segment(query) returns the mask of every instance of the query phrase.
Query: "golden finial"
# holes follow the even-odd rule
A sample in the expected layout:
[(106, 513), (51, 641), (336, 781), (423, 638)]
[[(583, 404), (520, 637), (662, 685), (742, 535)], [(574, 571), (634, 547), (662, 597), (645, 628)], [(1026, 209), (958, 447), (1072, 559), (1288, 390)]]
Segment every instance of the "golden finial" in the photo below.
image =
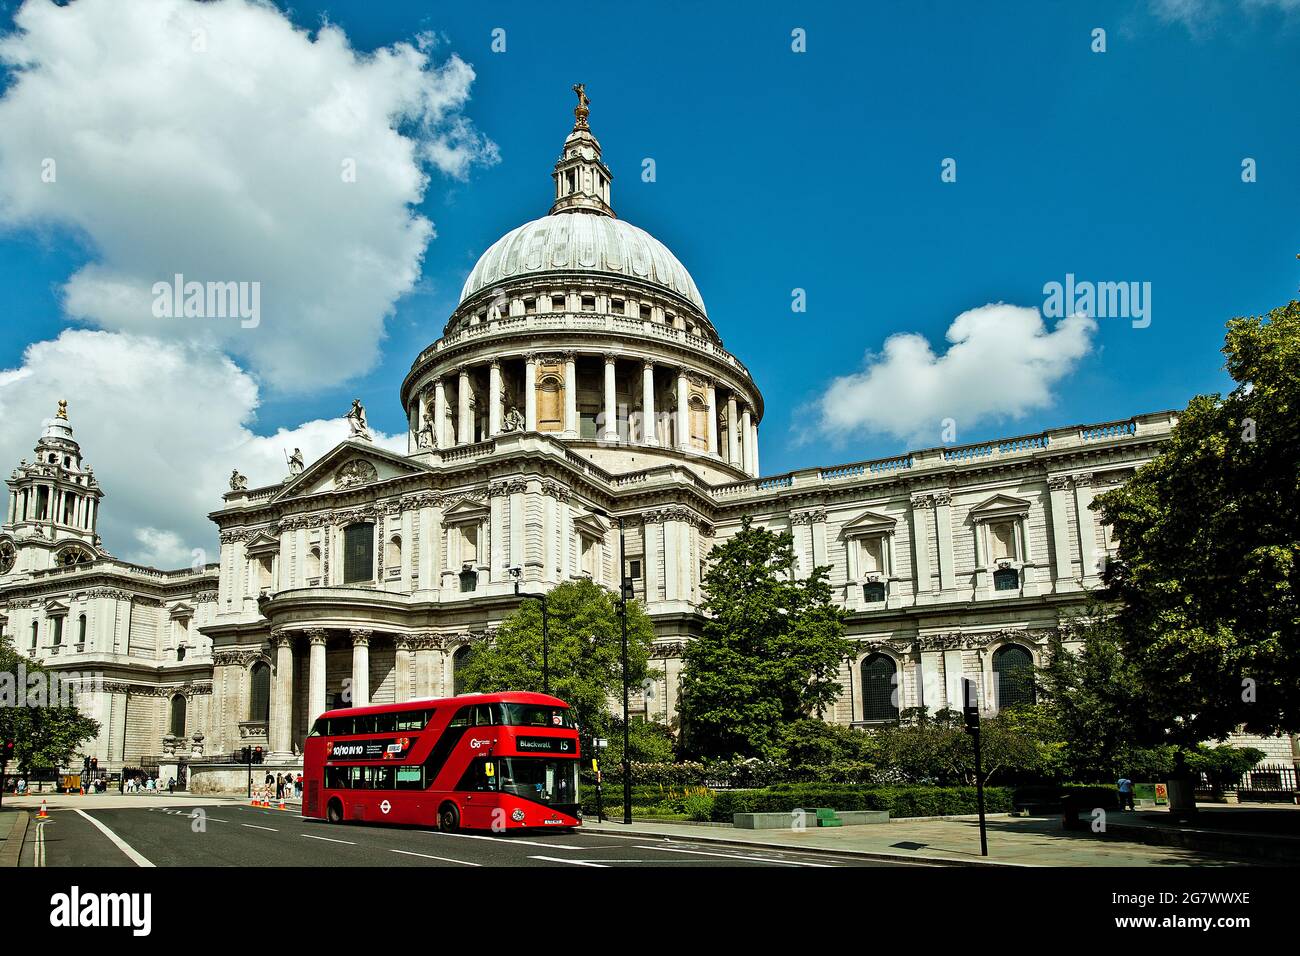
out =
[(57, 418), (67, 420), (67, 409), (68, 401), (60, 399), (58, 402)]
[(587, 118), (589, 114), (589, 107), (590, 101), (585, 92), (585, 84), (580, 83), (573, 86), (572, 89), (577, 95), (578, 99), (578, 105), (574, 108), (575, 122), (575, 128), (582, 129), (588, 129)]

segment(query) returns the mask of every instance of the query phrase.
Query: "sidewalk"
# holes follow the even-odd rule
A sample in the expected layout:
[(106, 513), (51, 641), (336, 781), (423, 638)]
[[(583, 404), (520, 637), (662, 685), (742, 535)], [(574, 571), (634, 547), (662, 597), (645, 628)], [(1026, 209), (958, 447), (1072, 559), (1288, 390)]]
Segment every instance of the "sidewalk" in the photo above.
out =
[[(686, 842), (717, 842), (774, 848), (827, 851), (897, 862), (906, 861), (948, 865), (1056, 866), (1085, 867), (1216, 866), (1260, 865), (1258, 860), (1215, 854), (1174, 846), (1154, 846), (1081, 831), (1064, 831), (1059, 817), (1018, 818), (999, 816), (987, 819), (988, 858), (980, 857), (978, 819), (954, 819), (915, 821), (899, 820), (884, 824), (804, 830), (755, 830), (656, 822), (598, 824), (589, 819), (584, 822), (583, 831), (643, 835), (649, 839), (662, 838)], [(1112, 819), (1133, 814), (1112, 814)]]
[(11, 806), (9, 799), (5, 799), (3, 807), (0, 807), (0, 869), (17, 867), (21, 849), (28, 823), (29, 815), (26, 810)]

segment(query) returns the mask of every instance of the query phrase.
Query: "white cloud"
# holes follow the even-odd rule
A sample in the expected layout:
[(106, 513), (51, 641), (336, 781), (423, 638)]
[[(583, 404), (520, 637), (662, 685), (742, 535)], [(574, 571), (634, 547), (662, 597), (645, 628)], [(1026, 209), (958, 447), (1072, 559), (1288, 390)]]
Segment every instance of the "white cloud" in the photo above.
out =
[(1052, 388), (1091, 350), (1091, 338), (1097, 327), (1095, 320), (1080, 315), (1062, 319), (1049, 331), (1037, 309), (997, 303), (966, 311), (955, 319), (947, 331), (948, 351), (936, 356), (926, 338), (913, 332), (889, 336), (880, 355), (868, 352), (863, 370), (831, 381), (813, 407), (819, 433), (834, 440), (866, 435), (883, 435), (919, 446), (940, 445), (943, 420), (953, 418), (960, 433), (982, 423), (1021, 417), (1030, 411), (1048, 406), (1053, 401)]
[[(84, 455), (105, 492), (99, 527), (108, 550), (127, 560), (168, 567), (188, 566), (194, 548), (204, 549), (203, 560), (216, 561), (215, 528), (206, 515), (221, 506), (231, 468), (238, 467), (253, 487), (279, 481), (288, 473), (284, 454), (300, 446), (308, 465), (350, 434), (344, 415), (350, 402), (342, 399), (336, 419), (311, 421), (266, 437), (254, 434), (250, 427), (259, 401), (255, 380), (212, 347), (100, 331), (69, 330), (54, 340), (29, 345), (20, 368), (0, 372), (0, 462), (16, 464), (22, 458), (30, 459), (43, 422), (54, 415), (58, 398), (68, 398), (70, 419)], [(406, 435), (375, 434), (377, 445), (404, 452)]]
[[(1151, 8), (1158, 18), (1167, 22), (1176, 22), (1184, 25), (1195, 35), (1210, 27), (1227, 9), (1234, 6), (1232, 0), (1151, 0)], [(1250, 13), (1274, 10), (1287, 14), (1300, 10), (1300, 0), (1238, 0), (1238, 4), (1243, 11)], [(1236, 13), (1236, 9), (1228, 9), (1229, 15)]]
[[(339, 383), (372, 367), (392, 305), (417, 282), (434, 225), (412, 208), (424, 198), (431, 169), (462, 178), (475, 162), (495, 162), (497, 149), (463, 115), (475, 71), (454, 54), (436, 63), (429, 34), (368, 53), (354, 51), (342, 30), (326, 24), (311, 36), (269, 4), (246, 0), (82, 0), (65, 6), (30, 0), (15, 14), (15, 31), (0, 39), (0, 61), (14, 76), (0, 103), (0, 225), (72, 229), (86, 240), (91, 258), (64, 286), (67, 314), (102, 328), (176, 341), (211, 343), (236, 357), (267, 386), (292, 391)], [(187, 280), (260, 282), (261, 314), (257, 328), (242, 328), (238, 319), (154, 318), (152, 286), (180, 272)], [(355, 162), (356, 182), (343, 181), (344, 162)], [(55, 182), (44, 181), (45, 160), (54, 160)]]

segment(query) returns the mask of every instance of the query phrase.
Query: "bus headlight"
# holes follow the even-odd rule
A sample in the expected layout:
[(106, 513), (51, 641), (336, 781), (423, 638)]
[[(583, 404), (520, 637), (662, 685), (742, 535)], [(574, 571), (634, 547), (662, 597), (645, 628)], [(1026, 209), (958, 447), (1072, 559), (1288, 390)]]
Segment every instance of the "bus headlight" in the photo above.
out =
[(511, 817), (513, 821), (518, 823), (523, 821), (525, 817), (524, 811), (521, 809), (516, 809), (511, 812)]

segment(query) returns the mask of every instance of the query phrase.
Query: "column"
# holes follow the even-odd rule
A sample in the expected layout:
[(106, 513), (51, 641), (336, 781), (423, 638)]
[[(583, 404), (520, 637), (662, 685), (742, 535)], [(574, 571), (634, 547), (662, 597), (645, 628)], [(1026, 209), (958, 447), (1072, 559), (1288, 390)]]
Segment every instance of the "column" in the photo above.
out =
[(525, 373), (525, 429), (531, 432), (537, 430), (536, 364), (535, 355), (530, 354), (526, 356)]
[(495, 436), (501, 431), (502, 421), (502, 378), (499, 360), (494, 360), (490, 363), (489, 372), (489, 437)]
[(753, 460), (752, 433), (752, 422), (750, 409), (746, 407), (741, 414), (741, 434), (743, 445), (742, 452), (743, 458), (741, 468), (747, 474), (753, 476), (755, 472)]
[(276, 631), (271, 634), (271, 643), (274, 650), (275, 666), (271, 713), (271, 725), (268, 729), (268, 741), (273, 759), (289, 760), (292, 756), (291, 744), (293, 693), (293, 668), (292, 635), (286, 632)]
[(400, 703), (410, 699), (411, 670), (411, 652), (409, 638), (404, 635), (396, 635), (395, 640), (395, 702)]
[(761, 468), (759, 454), (759, 428), (757, 420), (753, 420), (751, 424), (752, 434), (751, 442), (752, 444), (752, 463), (753, 473), (757, 478), (761, 473)]
[(1087, 473), (1074, 476), (1078, 531), (1081, 560), (1081, 576), (1085, 579), (1098, 576), (1098, 560), (1095, 517), (1090, 507), (1095, 495), (1092, 485), (1092, 475)]
[(459, 370), (458, 389), (458, 411), (459, 409), (457, 444), (468, 444), (473, 443), (473, 420), (472, 416), (469, 367), (465, 366)]
[(936, 521), (937, 550), (939, 563), (940, 589), (945, 591), (955, 588), (955, 565), (951, 521), (951, 495), (947, 492), (937, 492), (934, 498)]
[(325, 629), (313, 628), (306, 631), (309, 642), (308, 707), (308, 728), (312, 726), (318, 717), (327, 709), (326, 686), (326, 643), (327, 633)]
[(737, 426), (737, 405), (734, 393), (728, 394), (726, 423), (727, 427), (727, 445), (728, 463), (740, 468), (738, 435)]
[(1048, 478), (1049, 507), (1052, 537), (1052, 561), (1055, 590), (1060, 591), (1068, 589), (1072, 570), (1072, 563), (1068, 540), (1068, 510), (1065, 496), (1069, 486), (1069, 478), (1063, 476)]
[(603, 440), (610, 442), (617, 442), (619, 438), (616, 402), (616, 356), (606, 353), (604, 369), (604, 417)]
[(657, 445), (657, 440), (654, 380), (654, 366), (652, 362), (646, 361), (643, 365), (642, 440), (645, 445)]
[(689, 391), (687, 373), (687, 369), (679, 369), (676, 378), (676, 395), (677, 399), (676, 420), (676, 447), (682, 450), (690, 450), (690, 430)]
[(658, 599), (658, 564), (655, 546), (662, 542), (661, 526), (653, 513), (644, 513), (642, 517), (643, 554), (645, 583), (645, 599), (647, 604)]
[(564, 356), (565, 374), (565, 394), (564, 433), (565, 437), (576, 437), (578, 433), (576, 363), (576, 355), (572, 352), (566, 352)]
[(447, 404), (444, 379), (439, 378), (434, 381), (435, 402), (434, 415), (434, 430), (435, 442), (438, 448), (444, 449), (450, 446), (450, 439), (446, 434)]
[(707, 383), (706, 390), (707, 412), (707, 437), (709, 454), (715, 457), (719, 455), (719, 445), (717, 427), (716, 383), (711, 378)]
[(353, 646), (352, 663), (351, 694), (350, 707), (368, 706), (369, 702), (369, 664), (368, 649), (372, 631), (368, 629), (351, 629), (350, 634)]
[(415, 693), (416, 698), (426, 698), (434, 696), (434, 680), (432, 635), (426, 632), (420, 634), (411, 642), (414, 649)]
[(504, 500), (507, 490), (505, 484), (497, 484), (489, 487), (489, 546), (490, 550), (489, 563), (489, 580), (495, 580), (503, 575), (503, 567), (507, 564), (505, 555), (504, 524), (505, 509)]
[(930, 518), (929, 514), (930, 498), (926, 496), (918, 496), (911, 500), (911, 539), (915, 574), (914, 595), (919, 600), (932, 590), (931, 574), (928, 547)]

